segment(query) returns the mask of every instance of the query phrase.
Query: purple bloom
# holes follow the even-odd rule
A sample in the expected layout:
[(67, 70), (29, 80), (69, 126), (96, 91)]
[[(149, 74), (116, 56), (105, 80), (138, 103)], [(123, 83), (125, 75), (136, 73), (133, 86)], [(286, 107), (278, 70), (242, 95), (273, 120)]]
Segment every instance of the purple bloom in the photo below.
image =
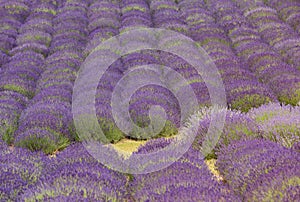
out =
[(122, 20), (122, 29), (126, 29), (127, 27), (138, 26), (151, 27), (152, 25), (152, 24), (151, 20), (147, 19), (146, 18), (134, 15), (133, 16), (125, 17), (127, 18), (123, 17)]
[(18, 131), (15, 133), (19, 134), (21, 131), (25, 131), (37, 127), (43, 129), (43, 128), (46, 129), (52, 130), (59, 133), (67, 133), (66, 128), (68, 127), (67, 126), (63, 124), (62, 120), (61, 120), (57, 117), (55, 115), (44, 113), (38, 113), (38, 112), (33, 115), (35, 116), (31, 116), (27, 119), (22, 121), (19, 126)]
[(25, 33), (18, 36), (16, 41), (17, 43), (17, 45), (22, 45), (26, 43), (39, 43), (44, 45), (49, 46), (52, 38), (51, 35), (42, 31), (37, 31), (31, 32), (29, 31)]
[[(218, 155), (217, 165), (221, 173), (224, 177), (230, 186), (234, 189), (237, 194), (243, 195), (249, 193), (253, 193), (253, 188), (263, 185), (263, 183), (270, 180), (265, 180), (261, 181), (261, 179), (268, 176), (268, 173), (277, 172), (275, 171), (284, 167), (299, 167), (299, 156), (298, 152), (293, 151), (289, 149), (284, 148), (277, 144), (269, 141), (261, 140), (251, 140), (249, 141), (241, 141), (233, 143), (227, 147), (223, 148)], [(273, 175), (274, 177), (277, 175)]]
[(286, 147), (291, 148), (295, 143), (300, 142), (300, 130), (299, 126), (300, 118), (299, 114), (300, 114), (300, 107), (284, 106), (280, 106), (279, 104), (271, 103), (270, 104), (262, 106), (256, 109), (252, 109), (249, 114), (260, 126), (263, 132), (262, 134), (264, 138), (278, 143)]
[(204, 7), (205, 7), (205, 3), (200, 1), (188, 0), (187, 1), (183, 0), (178, 3), (180, 9), (185, 11), (188, 10), (193, 9), (191, 10), (195, 9), (199, 9), (203, 8), (204, 13), (205, 12)]
[(212, 200), (232, 199), (240, 201), (239, 198), (231, 194), (228, 188), (215, 180), (210, 172), (204, 163), (203, 159), (199, 158), (200, 153), (191, 149), (178, 160), (168, 167), (158, 171), (146, 174), (134, 175), (134, 179), (130, 184), (130, 193), (132, 198), (139, 201), (152, 201), (163, 200), (180, 201), (193, 200), (191, 201)]
[(5, 200), (12, 201), (19, 200), (20, 197), (25, 190), (35, 184), (38, 180), (42, 173), (42, 169), (44, 165), (43, 159), (47, 158), (43, 154), (39, 153), (32, 153), (25, 149), (14, 148), (13, 151), (8, 150), (5, 152), (0, 152), (0, 179), (2, 185), (0, 189), (0, 200)]
[(274, 94), (268, 88), (268, 87), (254, 80), (236, 80), (238, 81), (231, 82), (227, 84), (225, 84), (225, 88), (227, 93), (227, 102), (229, 103), (230, 107), (234, 109), (238, 109), (243, 111), (246, 112), (253, 107), (258, 107), (262, 105), (270, 102), (274, 102), (277, 100)]
[(24, 3), (12, 0), (13, 1), (9, 1), (1, 2), (1, 9), (0, 13), (7, 14), (5, 15), (10, 15), (16, 18), (20, 21), (22, 21), (28, 16), (30, 8), (25, 4)]
[(83, 63), (83, 57), (81, 52), (75, 50), (69, 49), (65, 50), (57, 51), (48, 57), (47, 58), (45, 61), (45, 65), (47, 65), (47, 67), (53, 66), (59, 64), (59, 65), (66, 64), (73, 67), (77, 69), (78, 67), (78, 70), (82, 61)]
[(259, 200), (259, 201), (276, 199), (281, 201), (296, 201), (300, 199), (300, 193), (299, 195), (300, 189), (299, 184), (300, 168), (299, 164), (293, 165), (283, 166), (279, 168), (273, 170), (261, 177), (259, 181), (252, 185), (249, 191), (245, 195), (245, 199), (250, 200)]
[(299, 23), (300, 7), (300, 3), (298, 2), (294, 2), (290, 1), (282, 2), (278, 3), (277, 1), (269, 1), (267, 4), (273, 8), (275, 8), (277, 11), (279, 16), (286, 22), (290, 25), (295, 28)]
[(159, 151), (159, 150), (164, 148), (169, 145), (172, 141), (172, 139), (160, 138), (155, 138), (157, 139), (152, 139), (147, 141), (145, 145), (139, 147), (137, 152), (134, 153), (139, 154), (146, 154), (151, 152), (155, 152)]
[(200, 25), (204, 23), (214, 23), (215, 21), (215, 20), (211, 14), (211, 13), (206, 10), (207, 9), (196, 7), (188, 9), (187, 10), (183, 10), (183, 16), (185, 17), (185, 21), (188, 25), (192, 25), (195, 26)]
[(158, 64), (159, 59), (158, 61), (157, 57), (156, 59), (152, 53), (152, 51), (144, 50), (146, 51), (142, 51), (130, 54), (127, 55), (122, 58), (123, 65), (123, 69), (121, 69), (125, 72), (127, 70), (133, 69), (133, 68), (141, 65), (154, 64)]
[(1, 66), (9, 61), (9, 59), (8, 55), (4, 53), (4, 52), (0, 50), (0, 66)]
[(77, 24), (75, 23), (86, 24), (84, 25), (88, 24), (88, 20), (87, 16), (86, 16), (84, 11), (78, 11), (80, 10), (75, 11), (69, 10), (71, 11), (63, 11), (59, 12), (57, 16), (54, 18), (53, 23), (55, 25), (64, 22), (66, 22)]
[(51, 154), (56, 151), (65, 148), (69, 143), (69, 142), (68, 138), (62, 136), (54, 131), (46, 130), (39, 127), (27, 130), (21, 132), (15, 137), (14, 144), (17, 147), (26, 148), (32, 151), (42, 151), (46, 154)]
[(36, 19), (43, 19), (50, 20), (54, 18), (56, 14), (57, 7), (56, 7), (55, 3), (58, 3), (58, 1), (56, 2), (41, 2), (32, 6), (30, 16), (28, 18), (29, 20)]
[(88, 154), (81, 144), (76, 144), (67, 148), (57, 155), (57, 157), (52, 160), (47, 161), (44, 172), (45, 173), (37, 184), (26, 191), (22, 196), (23, 200), (34, 200), (38, 194), (42, 199), (53, 199), (64, 195), (71, 198), (79, 195), (78, 200), (84, 200), (88, 198), (92, 198), (92, 200), (99, 201), (107, 199), (116, 200), (120, 200), (126, 196), (125, 186), (127, 181), (126, 177), (122, 174), (109, 169), (104, 166)]
[(19, 93), (12, 91), (1, 91), (0, 94), (0, 100), (3, 100), (12, 99), (16, 101), (24, 106), (28, 103), (28, 98), (25, 96)]
[(47, 55), (48, 51), (48, 47), (45, 45), (34, 42), (28, 42), (30, 43), (25, 43), (12, 49), (10, 52), (10, 54), (14, 55), (18, 53), (20, 53), (26, 51), (34, 51), (38, 53), (40, 53), (44, 55)]
[(6, 22), (2, 22), (0, 21), (2, 27), (0, 29), (0, 33), (3, 34), (13, 37), (15, 37), (19, 34), (18, 33), (17, 29), (8, 23)]
[[(202, 144), (210, 141), (216, 145), (215, 149), (205, 158), (210, 158), (215, 156), (215, 152), (219, 150), (221, 146), (222, 147), (227, 146), (233, 142), (239, 140), (255, 139), (260, 137), (260, 130), (259, 126), (252, 118), (245, 114), (238, 111), (233, 111), (225, 109), (216, 109), (216, 111), (211, 108), (205, 108), (192, 115), (187, 125), (183, 130), (187, 135), (197, 129), (197, 135), (193, 144), (193, 149), (200, 150), (206, 146)], [(208, 129), (212, 120), (213, 117), (224, 112), (224, 110), (226, 115), (225, 118), (225, 124), (222, 132), (221, 133), (220, 137), (208, 137), (207, 136)], [(198, 129), (194, 128), (199, 125)], [(211, 114), (215, 112), (214, 116)], [(219, 138), (215, 140), (214, 138)]]
[(39, 18), (34, 18), (32, 19), (27, 21), (26, 24), (22, 25), (22, 27), (20, 27), (19, 31), (21, 34), (26, 33), (29, 31), (35, 30), (39, 31), (43, 31), (47, 33), (52, 34), (54, 31), (52, 24), (52, 21), (47, 19)]
[(11, 36), (4, 34), (0, 33), (1, 40), (0, 41), (0, 50), (6, 53), (8, 53), (15, 45), (15, 38)]
[(59, 78), (61, 79), (51, 80), (44, 82), (38, 83), (38, 84), (36, 88), (36, 93), (38, 93), (43, 90), (51, 87), (56, 88), (61, 88), (70, 92), (72, 92), (73, 86), (73, 82), (67, 80), (63, 78)]
[(69, 90), (59, 87), (55, 86), (51, 86), (49, 87), (44, 89), (35, 95), (33, 99), (30, 102), (31, 105), (36, 104), (37, 102), (50, 100), (54, 100), (71, 103), (72, 97), (72, 92), (69, 91)]
[[(149, 109), (148, 103), (149, 104), (153, 103), (151, 104), (157, 103), (157, 105), (161, 105), (169, 109), (174, 113), (173, 116), (177, 113), (175, 113), (179, 108), (179, 104), (176, 98), (172, 93), (171, 91), (163, 87), (156, 85), (147, 85), (138, 89), (131, 97), (130, 104), (138, 103), (142, 104), (143, 107), (140, 108), (140, 110), (144, 109), (145, 110)], [(136, 110), (138, 111), (139, 106), (133, 107), (132, 105), (132, 110)], [(145, 102), (144, 104), (142, 103)]]
[(42, 71), (41, 65), (42, 66), (44, 61), (44, 57), (43, 55), (32, 50), (27, 50), (18, 53), (11, 57), (11, 59), (9, 63), (9, 65), (20, 66), (28, 68), (33, 69), (37, 72), (41, 73)]
[(99, 18), (95, 19), (96, 20), (90, 22), (88, 26), (88, 29), (90, 32), (98, 28), (102, 28), (109, 27), (116, 28), (116, 29), (120, 27), (121, 26), (120, 22), (115, 20), (116, 19), (104, 18)]
[(74, 67), (65, 66), (61, 65), (62, 66), (54, 66), (48, 69), (42, 75), (39, 80), (38, 85), (40, 85), (49, 81), (53, 81), (61, 79), (65, 79), (67, 81), (74, 82), (76, 78), (76, 70), (72, 68)]
[(115, 2), (101, 1), (100, 2), (94, 1), (89, 7), (88, 16), (90, 19), (91, 15), (99, 14), (103, 12), (108, 12), (115, 13), (117, 16), (120, 12), (120, 8), (119, 5), (114, 3)]
[(24, 95), (30, 98), (34, 95), (35, 89), (35, 84), (33, 81), (27, 80), (16, 75), (7, 75), (1, 79), (0, 84), (0, 89), (3, 90), (10, 90)]

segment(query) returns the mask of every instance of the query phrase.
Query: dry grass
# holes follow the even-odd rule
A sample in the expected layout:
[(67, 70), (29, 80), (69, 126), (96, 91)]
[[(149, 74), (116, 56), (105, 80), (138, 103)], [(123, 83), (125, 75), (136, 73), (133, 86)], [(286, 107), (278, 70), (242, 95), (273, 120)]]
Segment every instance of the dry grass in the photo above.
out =
[(216, 178), (218, 181), (222, 181), (223, 179), (223, 177), (222, 177), (217, 169), (216, 164), (216, 159), (209, 159), (211, 160), (206, 160), (205, 162), (209, 169)]
[(140, 146), (145, 144), (147, 142), (145, 141), (139, 141), (127, 139), (122, 139), (122, 140), (115, 144), (113, 144), (113, 147), (119, 151), (126, 159), (126, 157), (128, 158), (132, 153), (137, 151), (139, 147)]

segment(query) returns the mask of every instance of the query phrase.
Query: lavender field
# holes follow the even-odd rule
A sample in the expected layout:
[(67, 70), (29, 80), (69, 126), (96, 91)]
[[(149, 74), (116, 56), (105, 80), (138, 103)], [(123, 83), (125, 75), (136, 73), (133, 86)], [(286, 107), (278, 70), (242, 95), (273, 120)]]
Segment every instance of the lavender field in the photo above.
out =
[[(0, 0), (0, 201), (52, 201), (89, 201), (138, 202), (143, 201), (192, 202), (197, 201), (300, 202), (300, 0)], [(93, 133), (95, 126), (87, 104), (77, 101), (80, 96), (87, 100), (93, 89), (91, 83), (78, 81), (81, 74), (92, 80), (102, 70), (89, 60), (98, 57), (104, 62), (111, 55), (119, 56), (103, 73), (94, 90), (94, 116), (103, 133), (103, 137)], [(179, 55), (164, 50), (184, 50), (184, 44), (173, 35), (161, 35), (160, 29), (183, 36), (194, 42), (194, 48), (206, 52), (194, 60), (202, 58), (203, 63), (197, 63), (198, 67), (206, 66), (206, 70), (200, 74), (197, 68)], [(144, 43), (132, 43), (139, 51), (120, 54), (121, 50), (104, 49), (105, 42), (115, 38), (122, 47), (130, 43), (120, 36), (126, 33), (134, 39), (138, 39)], [(155, 154), (173, 145), (178, 147), (170, 153), (177, 155), (184, 151), (178, 159), (160, 155), (163, 160), (151, 159), (149, 154)], [(90, 145), (104, 144), (107, 153), (98, 153), (101, 159), (95, 157), (96, 152), (88, 149)], [(215, 67), (222, 85), (204, 78), (212, 72)], [(121, 126), (127, 116), (135, 126), (125, 131)], [(86, 117), (82, 124), (86, 129), (79, 128), (76, 117)], [(130, 35), (138, 29), (149, 33), (144, 36)], [(157, 65), (141, 73), (137, 69), (153, 64)], [(95, 71), (84, 72), (87, 65), (94, 66)], [(116, 164), (126, 167), (126, 172), (114, 168)], [(150, 28), (158, 30), (155, 37), (150, 36)], [(163, 86), (156, 84), (159, 79), (168, 82)], [(222, 100), (221, 92), (224, 92), (224, 105), (218, 105)], [(151, 106), (160, 106), (164, 113), (156, 110)], [(80, 106), (79, 113), (74, 113), (75, 105)], [(144, 84), (133, 91), (134, 84)], [(183, 141), (191, 143), (185, 150)], [(156, 37), (161, 39), (157, 43), (152, 40)], [(161, 51), (154, 47), (167, 47)], [(142, 156), (140, 162), (134, 156)], [(162, 66), (170, 67), (167, 72)], [(182, 54), (191, 55), (188, 50)], [(179, 82), (179, 77), (186, 82)]]

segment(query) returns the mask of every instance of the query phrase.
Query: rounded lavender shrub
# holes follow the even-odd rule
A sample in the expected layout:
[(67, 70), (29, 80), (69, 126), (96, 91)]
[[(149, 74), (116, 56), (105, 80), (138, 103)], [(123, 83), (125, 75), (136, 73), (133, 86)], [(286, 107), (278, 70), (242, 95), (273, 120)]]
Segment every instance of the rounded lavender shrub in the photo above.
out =
[(32, 151), (42, 151), (46, 154), (52, 154), (52, 153), (57, 151), (63, 149), (69, 145), (70, 140), (67, 138), (54, 131), (52, 131), (48, 129), (47, 130), (40, 128), (36, 127), (38, 128), (29, 129), (21, 132), (15, 137), (14, 144), (17, 148), (18, 147), (26, 148)]
[(247, 80), (242, 80), (230, 81), (227, 83), (225, 83), (226, 94), (227, 96), (227, 101), (229, 104), (230, 108), (240, 110), (244, 112), (246, 112), (250, 110), (250, 109), (254, 107), (258, 107), (264, 104), (271, 102), (275, 102), (278, 100), (277, 99), (271, 90), (266, 86), (260, 83), (256, 80), (255, 79), (251, 80), (249, 78), (248, 82)]
[(39, 19), (51, 20), (56, 16), (57, 12), (57, 8), (55, 4), (58, 2), (39, 2), (39, 3), (32, 6), (31, 10), (30, 15), (28, 18), (28, 20)]
[(12, 17), (6, 16), (5, 18), (1, 18), (0, 23), (1, 27), (2, 26), (0, 30), (1, 30), (1, 34), (6, 34), (12, 37), (16, 37), (18, 33), (17, 29), (21, 26), (21, 23), (19, 21)]
[(54, 131), (72, 139), (71, 135), (69, 130), (72, 125), (72, 119), (71, 106), (69, 103), (65, 103), (57, 101), (47, 101), (38, 103), (29, 107), (23, 112), (20, 118), (19, 128), (18, 132), (23, 132), (29, 129), (36, 128), (36, 127), (43, 128), (47, 130)]
[[(206, 159), (216, 158), (216, 153), (221, 147), (227, 146), (232, 142), (239, 140), (254, 139), (260, 137), (260, 132), (258, 124), (256, 124), (254, 120), (247, 115), (238, 111), (232, 111), (227, 109), (219, 108), (211, 108), (203, 108), (191, 116), (184, 129), (184, 133), (188, 135), (190, 133), (196, 130), (197, 134), (193, 144), (193, 148), (199, 151), (204, 147), (206, 143), (210, 142), (216, 145), (210, 154), (207, 154)], [(226, 114), (224, 127), (221, 132), (220, 137), (207, 137), (208, 129), (213, 117), (223, 113), (225, 110)], [(216, 128), (212, 130), (218, 131), (218, 129)], [(198, 124), (199, 128), (195, 128)]]
[(53, 100), (54, 101), (68, 102), (71, 103), (72, 97), (72, 92), (69, 91), (69, 90), (62, 88), (58, 86), (51, 86), (47, 88), (46, 88), (39, 92), (35, 94), (34, 98), (31, 100), (30, 101), (30, 105), (32, 105), (38, 102), (45, 101)]
[(51, 35), (43, 31), (39, 31), (35, 30), (36, 31), (30, 31), (23, 33), (25, 34), (18, 35), (16, 42), (18, 46), (20, 46), (27, 43), (37, 43), (42, 44), (48, 46), (49, 46), (52, 38)]
[(82, 145), (78, 143), (69, 147), (57, 154), (57, 158), (54, 158), (47, 163), (43, 172), (44, 174), (36, 185), (27, 190), (21, 197), (22, 200), (29, 201), (35, 201), (35, 199), (45, 200), (47, 199), (52, 200), (58, 198), (69, 198), (78, 197), (77, 200), (85, 200), (90, 198), (94, 201), (122, 201), (126, 195), (126, 191), (125, 187), (127, 180), (125, 175), (116, 172), (105, 167), (92, 157), (89, 154)]
[(25, 51), (33, 51), (37, 53), (44, 54), (42, 55), (47, 55), (48, 53), (48, 47), (45, 45), (34, 42), (27, 42), (29, 43), (25, 43), (14, 48), (10, 51), (10, 54), (13, 55), (24, 52)]
[(68, 64), (66, 65), (71, 66), (77, 69), (78, 67), (79, 69), (80, 65), (83, 61), (83, 57), (82, 53), (73, 49), (69, 49), (65, 50), (57, 51), (48, 57), (47, 58), (45, 61), (45, 65), (48, 67), (50, 67), (59, 64), (59, 65), (63, 65)]
[(27, 188), (33, 186), (39, 179), (42, 174), (42, 170), (44, 165), (44, 159), (46, 158), (43, 154), (39, 153), (32, 153), (25, 149), (13, 148), (13, 150), (7, 149), (6, 152), (0, 152), (0, 178), (1, 182), (0, 193), (0, 201), (17, 201)]
[(111, 103), (112, 93), (117, 83), (122, 78), (123, 74), (121, 70), (119, 70), (123, 68), (121, 60), (117, 60), (108, 68), (100, 80), (97, 87), (95, 98), (96, 106), (95, 104), (96, 110), (96, 114), (100, 125), (107, 139), (111, 142), (116, 142), (125, 137), (123, 133), (116, 125), (112, 113)]
[[(157, 85), (147, 85), (137, 90), (131, 97), (129, 104), (129, 112), (131, 116), (133, 121), (140, 127), (147, 127), (150, 122), (149, 116), (148, 114), (151, 106), (156, 105), (163, 107), (167, 115), (167, 118), (165, 127), (158, 136), (170, 136), (176, 134), (177, 130), (176, 129), (180, 124), (180, 110), (179, 112), (180, 107), (178, 102), (174, 95), (169, 90)], [(145, 137), (141, 134), (135, 136), (134, 135), (129, 137), (135, 138), (147, 138), (147, 134)], [(157, 118), (163, 118), (158, 116)]]
[(40, 82), (46, 82), (50, 80), (55, 80), (63, 78), (65, 78), (65, 80), (70, 80), (68, 81), (74, 82), (76, 78), (76, 74), (77, 72), (73, 67), (67, 66), (61, 67), (63, 66), (53, 66), (52, 67), (47, 69), (42, 75), (40, 79)]
[(21, 28), (20, 26), (19, 32), (20, 34), (24, 34), (33, 30), (47, 32), (45, 33), (53, 34), (54, 30), (51, 19), (39, 18), (34, 18), (27, 21), (25, 25), (24, 23)]
[(2, 3), (0, 13), (7, 14), (5, 15), (11, 16), (22, 22), (28, 15), (30, 11), (29, 7), (25, 4), (19, 1), (13, 0), (11, 1), (4, 1), (0, 3)]
[(26, 106), (28, 102), (28, 98), (25, 96), (19, 93), (11, 91), (1, 91), (0, 94), (0, 98), (1, 100), (12, 99), (16, 100), (17, 102), (23, 105), (24, 108)]
[(269, 201), (275, 199), (279, 201), (298, 201), (300, 198), (300, 167), (299, 163), (295, 165), (289, 165), (278, 168), (271, 171), (264, 175), (255, 183), (251, 187), (249, 191), (245, 195), (245, 199), (248, 201)]
[(266, 139), (276, 142), (286, 147), (290, 148), (296, 143), (300, 142), (300, 107), (294, 107), (287, 105), (288, 106), (283, 106), (273, 103), (269, 103), (271, 104), (264, 105), (256, 109), (249, 110), (249, 116), (251, 116), (261, 128), (263, 137)]
[(240, 199), (232, 194), (228, 188), (215, 180), (205, 164), (203, 159), (199, 158), (199, 153), (191, 148), (186, 154), (167, 168), (154, 172), (146, 174), (134, 175), (129, 187), (129, 192), (131, 196), (131, 200), (144, 201), (202, 201), (206, 200), (210, 201), (231, 200), (240, 201)]
[[(250, 140), (246, 141), (238, 141), (233, 143), (226, 147), (223, 147), (218, 154), (217, 167), (230, 187), (238, 194), (242, 196), (251, 195), (254, 187), (262, 187), (266, 180), (261, 180), (268, 176), (273, 172), (274, 173), (273, 177), (277, 178), (275, 172), (283, 168), (288, 168), (299, 167), (300, 157), (298, 152), (285, 148), (278, 144), (267, 140)], [(266, 198), (268, 193), (266, 190), (265, 195)], [(284, 188), (280, 190), (284, 192)]]
[(35, 82), (33, 81), (28, 80), (24, 78), (19, 77), (18, 75), (6, 75), (2, 77), (0, 83), (0, 88), (3, 92), (4, 90), (13, 91), (19, 93), (29, 98), (32, 98), (35, 92)]
[(44, 82), (38, 82), (38, 83), (36, 87), (36, 93), (38, 93), (45, 89), (45, 92), (47, 88), (60, 88), (66, 90), (70, 92), (72, 92), (73, 86), (73, 82), (67, 80), (63, 78), (58, 78)]

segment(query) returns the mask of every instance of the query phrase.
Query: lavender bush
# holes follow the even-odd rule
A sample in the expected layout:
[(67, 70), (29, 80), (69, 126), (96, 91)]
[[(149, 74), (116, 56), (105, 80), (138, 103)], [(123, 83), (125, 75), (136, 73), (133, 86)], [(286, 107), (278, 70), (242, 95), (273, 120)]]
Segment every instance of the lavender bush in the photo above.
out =
[[(295, 0), (104, 0), (0, 0), (0, 201), (179, 201), (300, 201), (299, 178), (300, 126), (300, 3)], [(197, 69), (180, 57), (171, 53), (155, 49), (157, 46), (178, 49), (182, 44), (172, 37), (165, 37), (156, 45), (145, 39), (142, 43), (151, 49), (132, 52), (122, 56), (113, 62), (98, 82), (95, 97), (96, 118), (103, 131), (108, 143), (118, 143), (120, 147), (131, 145), (134, 138), (148, 141), (134, 152), (120, 151), (111, 145), (105, 145), (107, 152), (101, 153), (86, 142), (75, 129), (72, 110), (73, 88), (86, 58), (101, 48), (100, 44), (110, 38), (138, 28), (157, 28), (175, 31), (193, 39), (199, 47), (203, 48), (217, 68), (225, 87), (227, 108), (211, 108), (213, 101), (203, 76), (198, 74)], [(180, 134), (190, 138), (193, 133), (198, 134), (190, 148), (178, 159), (164, 157), (160, 162), (146, 158), (136, 163), (136, 156), (159, 152), (179, 140), (176, 144), (181, 146)], [(113, 115), (113, 96), (117, 88), (121, 89), (119, 107), (128, 101), (128, 106), (117, 109), (127, 112), (134, 123), (145, 131), (140, 130), (136, 126), (126, 135), (118, 120), (123, 117)], [(133, 82), (126, 80), (129, 75), (140, 76), (139, 68), (143, 65), (153, 65), (140, 80), (146, 80), (151, 77), (167, 83), (165, 87), (151, 83), (138, 88), (127, 98)], [(194, 91), (197, 102), (187, 117), (180, 117), (184, 106), (179, 98), (188, 100), (187, 89)], [(161, 131), (152, 137), (147, 132), (153, 132), (151, 115), (155, 115), (154, 121), (161, 123), (165, 114), (151, 109), (155, 105), (163, 107), (167, 119)], [(212, 128), (214, 135), (206, 136), (214, 117), (219, 117), (225, 112), (225, 128)], [(143, 174), (125, 174), (132, 171), (124, 159), (132, 160), (133, 164), (141, 167)], [(125, 173), (113, 170), (115, 163), (126, 168)], [(173, 164), (160, 170), (154, 168), (175, 160)], [(174, 71), (187, 81), (182, 85)], [(93, 157), (102, 156), (101, 161), (108, 162), (102, 164)], [(121, 47), (129, 41), (119, 40)], [(147, 173), (152, 167), (156, 172)], [(165, 71), (164, 66), (168, 66), (170, 71)], [(90, 86), (83, 86), (87, 92)], [(181, 147), (172, 152), (178, 153)]]

